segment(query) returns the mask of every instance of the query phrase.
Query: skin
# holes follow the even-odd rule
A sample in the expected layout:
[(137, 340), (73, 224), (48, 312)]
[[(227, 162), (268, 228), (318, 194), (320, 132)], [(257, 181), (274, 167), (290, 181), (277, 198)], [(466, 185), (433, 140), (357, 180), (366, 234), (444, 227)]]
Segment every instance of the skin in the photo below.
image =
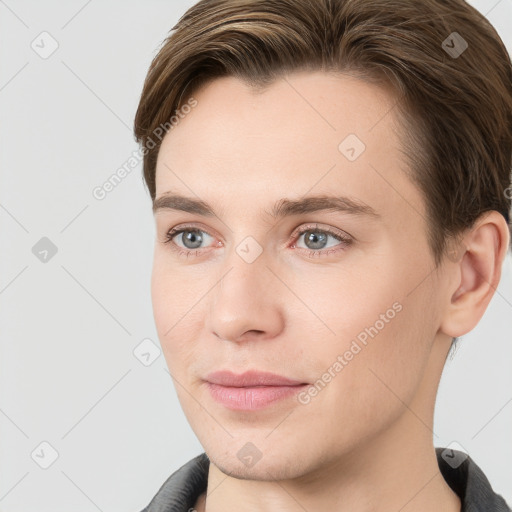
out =
[[(300, 511), (329, 510), (358, 512), (381, 511), (460, 511), (461, 502), (440, 474), (433, 446), (433, 415), (437, 388), (452, 338), (469, 332), (480, 320), (498, 284), (509, 238), (506, 222), (497, 212), (488, 212), (466, 233), (455, 258), (446, 258), (437, 269), (427, 242), (425, 204), (422, 194), (405, 175), (406, 164), (400, 149), (400, 132), (392, 110), (393, 92), (346, 75), (302, 71), (285, 77), (258, 94), (233, 76), (214, 80), (193, 93), (198, 105), (164, 138), (157, 162), (156, 199), (172, 192), (203, 200), (216, 211), (212, 218), (167, 208), (155, 211), (156, 237), (151, 288), (154, 316), (162, 348), (184, 413), (210, 459), (208, 490), (196, 503), (197, 511)], [(254, 369), (272, 372), (313, 385), (351, 345), (356, 336), (377, 321), (395, 302), (402, 308), (307, 405), (294, 398), (279, 401), (259, 411), (232, 411), (212, 399), (203, 380), (209, 372), (226, 368), (238, 373)], [(379, 217), (324, 211), (274, 219), (267, 213), (281, 198), (296, 199), (319, 194), (349, 197), (372, 207)], [(316, 223), (319, 236), (326, 227), (351, 238), (346, 244), (330, 236), (323, 245), (313, 245), (304, 234), (294, 236), (295, 230)], [(184, 226), (202, 230), (203, 241), (198, 255), (180, 234), (165, 243), (169, 229)], [(355, 161), (349, 161), (337, 147), (348, 134), (355, 134), (367, 147)], [(256, 239), (263, 252), (249, 264), (235, 250), (248, 235)], [(262, 458), (250, 468), (239, 460), (237, 453), (248, 441), (257, 447)], [(189, 251), (188, 257), (171, 250), (175, 249)]]

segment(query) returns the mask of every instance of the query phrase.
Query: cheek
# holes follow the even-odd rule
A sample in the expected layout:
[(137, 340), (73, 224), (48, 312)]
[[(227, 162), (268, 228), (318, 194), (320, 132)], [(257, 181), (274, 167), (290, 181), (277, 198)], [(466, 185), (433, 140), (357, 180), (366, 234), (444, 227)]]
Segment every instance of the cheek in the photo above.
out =
[[(293, 288), (315, 314), (317, 318), (308, 313), (306, 323), (304, 313), (296, 310), (294, 332), (310, 332), (307, 341), (302, 334), (303, 351), (315, 362), (317, 374), (328, 390), (319, 392), (324, 398), (319, 399), (318, 404), (325, 400), (324, 404), (329, 410), (343, 410), (345, 414), (351, 410), (356, 415), (366, 415), (368, 419), (387, 416), (382, 411), (398, 410), (401, 406), (398, 396), (407, 403), (412, 400), (428, 358), (428, 353), (434, 333), (432, 327), (433, 321), (426, 305), (434, 298), (425, 295), (425, 290), (417, 289), (413, 294), (408, 293), (414, 288), (414, 278), (399, 275), (395, 268), (385, 270), (322, 274), (317, 272), (313, 280), (295, 280)], [(312, 329), (313, 325), (318, 326), (320, 330)]]
[[(336, 381), (331, 392), (326, 394), (322, 409), (337, 411), (333, 417), (330, 431), (336, 432), (335, 427), (336, 421), (344, 424), (346, 428), (343, 438), (332, 440), (341, 444), (359, 436), (370, 435), (386, 428), (405, 412), (407, 406), (412, 406), (424, 375), (424, 371), (428, 360), (428, 349), (430, 341), (420, 330), (417, 322), (423, 321), (412, 303), (402, 300), (402, 310), (379, 331), (381, 324), (377, 324), (375, 314), (368, 318), (370, 327), (361, 332), (367, 333), (366, 344), (361, 343), (356, 336), (351, 343), (343, 338), (344, 349), (349, 348), (349, 353), (357, 352), (334, 380)], [(377, 308), (372, 311), (380, 314), (381, 309)], [(346, 346), (352, 344), (352, 348)]]
[(193, 278), (178, 265), (170, 263), (170, 259), (159, 251), (155, 250), (151, 282), (151, 292), (154, 321), (159, 338), (170, 372), (180, 372), (180, 368), (187, 368), (189, 363), (193, 361), (193, 344), (190, 340), (197, 339), (200, 334), (198, 330), (204, 321), (204, 304), (199, 300), (208, 290), (203, 279), (196, 274)]
[(352, 340), (357, 339), (362, 343), (389, 331), (389, 326), (397, 321), (402, 313), (401, 294), (396, 284), (392, 285), (380, 277), (381, 271), (353, 267), (343, 269), (340, 264), (340, 270), (329, 268), (311, 270), (307, 279), (308, 272), (296, 273), (293, 281), (288, 280), (300, 301), (294, 301), (298, 308), (293, 312), (294, 318), (290, 319), (292, 326), (298, 322), (310, 327), (309, 331), (322, 338), (322, 344), (309, 345), (310, 350), (325, 349), (326, 354), (334, 349), (339, 350), (349, 349)]

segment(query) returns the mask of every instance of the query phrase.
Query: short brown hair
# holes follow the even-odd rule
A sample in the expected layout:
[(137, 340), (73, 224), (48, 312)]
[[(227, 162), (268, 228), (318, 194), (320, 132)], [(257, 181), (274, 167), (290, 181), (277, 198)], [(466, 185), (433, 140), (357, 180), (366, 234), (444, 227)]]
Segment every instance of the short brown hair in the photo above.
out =
[[(429, 244), (437, 265), (445, 252), (447, 237), (459, 235), (472, 226), (481, 213), (496, 209), (510, 224), (512, 151), (512, 63), (502, 40), (486, 18), (463, 0), (201, 0), (187, 11), (173, 28), (150, 65), (135, 118), (134, 129), (136, 139), (144, 148), (157, 127), (166, 123), (179, 109), (186, 94), (190, 96), (199, 85), (221, 76), (236, 76), (254, 87), (264, 87), (286, 73), (302, 70), (325, 70), (351, 74), (373, 83), (390, 84), (397, 97), (396, 109), (402, 131), (401, 141), (412, 179), (422, 191), (426, 201)], [(156, 164), (161, 139), (144, 156), (144, 178), (154, 201)]]

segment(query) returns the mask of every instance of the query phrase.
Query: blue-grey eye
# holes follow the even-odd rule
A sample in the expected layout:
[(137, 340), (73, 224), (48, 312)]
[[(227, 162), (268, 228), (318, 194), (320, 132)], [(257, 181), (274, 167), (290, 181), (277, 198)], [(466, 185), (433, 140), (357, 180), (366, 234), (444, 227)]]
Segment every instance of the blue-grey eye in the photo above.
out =
[(175, 235), (179, 241), (181, 238), (181, 242), (186, 249), (196, 249), (200, 248), (204, 240), (204, 235), (210, 236), (204, 232), (200, 230), (194, 229), (184, 229)]
[(313, 250), (319, 250), (323, 249), (327, 247), (328, 240), (330, 237), (333, 241), (329, 247), (332, 247), (338, 245), (340, 241), (343, 241), (343, 239), (333, 234), (323, 230), (317, 229), (308, 229), (300, 232), (298, 240), (304, 239), (305, 247), (301, 247), (298, 244), (297, 247), (302, 248)]
[(304, 239), (306, 246), (310, 249), (320, 249), (324, 248), (327, 242), (328, 235), (322, 232), (309, 230), (304, 233)]

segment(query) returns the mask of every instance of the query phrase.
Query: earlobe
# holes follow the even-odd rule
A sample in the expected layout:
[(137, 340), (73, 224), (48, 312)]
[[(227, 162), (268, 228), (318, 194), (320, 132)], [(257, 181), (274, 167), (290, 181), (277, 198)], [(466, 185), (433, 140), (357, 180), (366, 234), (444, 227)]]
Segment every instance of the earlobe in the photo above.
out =
[(465, 235), (459, 245), (459, 249), (450, 253), (459, 255), (457, 259), (448, 257), (445, 264), (449, 266), (453, 265), (455, 290), (448, 290), (449, 299), (440, 328), (442, 332), (452, 337), (459, 337), (471, 331), (477, 324), (485, 312), (500, 281), (502, 265), (508, 249), (510, 235), (507, 223), (503, 216), (494, 210), (482, 215)]

